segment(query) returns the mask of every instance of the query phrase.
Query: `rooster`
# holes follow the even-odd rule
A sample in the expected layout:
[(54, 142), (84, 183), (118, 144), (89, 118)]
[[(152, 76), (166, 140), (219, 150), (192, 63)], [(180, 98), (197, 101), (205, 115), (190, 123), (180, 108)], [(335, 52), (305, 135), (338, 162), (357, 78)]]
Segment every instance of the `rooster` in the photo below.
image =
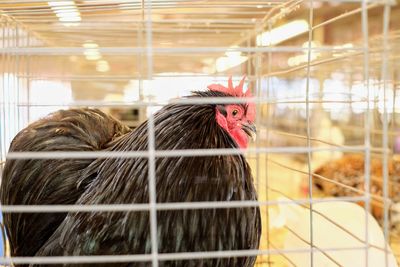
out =
[[(41, 160), (25, 159), (7, 160), (3, 171), (1, 187), (1, 204), (10, 205), (74, 204), (82, 194), (93, 177), (86, 177), (80, 180), (81, 173), (94, 159), (45, 159)], [(112, 145), (112, 141), (131, 130), (112, 117), (94, 109), (72, 109), (58, 111), (40, 120), (33, 123), (19, 133), (13, 140), (9, 150), (13, 152), (24, 151), (94, 151), (104, 149)], [(67, 214), (63, 213), (4, 213), (4, 222), (9, 240), (12, 256), (34, 256), (37, 251), (49, 238), (61, 223)]]
[[(213, 201), (255, 201), (257, 198), (250, 167), (241, 153), (229, 155), (177, 157), (156, 157), (155, 171), (157, 203)], [(220, 208), (169, 210), (157, 211), (157, 239), (159, 253), (220, 251), (258, 249), (261, 232), (261, 221), (259, 207), (243, 207), (241, 208)], [(255, 104), (250, 102), (245, 104), (205, 104), (195, 105), (179, 103), (167, 105), (154, 115), (155, 149), (160, 150), (246, 148), (250, 138), (255, 132)], [(91, 212), (69, 213), (62, 222), (35, 255), (40, 256), (102, 255), (146, 254), (151, 253), (150, 220), (148, 210), (135, 212)], [(80, 169), (76, 186), (86, 188), (75, 204), (82, 205), (109, 204), (137, 204), (149, 202), (148, 180), (148, 158), (107, 158), (94, 160), (89, 166)], [(254, 266), (256, 256), (245, 256), (241, 257), (209, 258), (190, 260), (170, 260), (160, 262), (160, 266), (236, 266), (245, 267)], [(148, 122), (144, 122), (137, 128), (115, 140), (107, 151), (146, 151), (148, 147)], [(194, 92), (193, 97), (239, 97), (250, 97), (250, 92), (243, 93), (244, 78), (235, 88), (230, 78), (227, 88), (218, 84), (210, 85), (207, 91)], [(95, 264), (95, 266), (151, 266), (149, 262)], [(82, 263), (62, 266), (88, 266)]]

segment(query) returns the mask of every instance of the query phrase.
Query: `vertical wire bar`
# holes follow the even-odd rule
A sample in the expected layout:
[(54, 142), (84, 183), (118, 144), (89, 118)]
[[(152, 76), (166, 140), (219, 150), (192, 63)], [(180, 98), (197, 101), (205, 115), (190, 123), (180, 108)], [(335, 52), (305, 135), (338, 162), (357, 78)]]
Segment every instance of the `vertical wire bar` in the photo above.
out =
[(311, 44), (313, 37), (313, 0), (310, 0), (309, 23), (309, 29), (307, 55), (307, 67), (306, 90), (306, 109), (307, 141), (307, 145), (308, 149), (307, 156), (307, 161), (309, 189), (310, 209), (310, 257), (311, 267), (314, 267), (314, 243), (313, 228), (314, 230), (313, 223), (313, 193), (312, 172), (311, 159), (312, 161), (311, 152), (311, 138), (310, 115), (310, 105), (309, 101), (310, 95), (310, 88), (311, 62)]
[[(3, 134), (5, 123), (3, 120), (3, 110), (4, 100), (3, 93), (4, 89), (2, 80), (3, 80), (2, 76), (2, 72), (0, 72), (0, 82), (1, 80), (0, 87), (0, 136), (0, 153), (1, 169), (0, 167), (1, 175), (2, 171), (3, 161), (5, 160), (4, 147), (2, 139), (3, 139)], [(0, 14), (0, 36), (2, 41), (4, 39), (2, 35), (3, 22), (3, 18)], [(0, 66), (0, 70), (3, 71), (2, 63), (1, 62), (3, 62), (3, 55), (0, 55)], [(3, 42), (1, 42), (0, 47), (3, 48)]]
[[(5, 138), (6, 149), (8, 150), (9, 144), (8, 146), (11, 133), (11, 129), (10, 106), (11, 106), (10, 99), (10, 53), (5, 54), (5, 73), (3, 76), (3, 78), (5, 82), (5, 89), (4, 87), (5, 95), (5, 103), (6, 107), (5, 111), (6, 123), (5, 127), (6, 131)], [(8, 18), (6, 19), (5, 30), (5, 47), (10, 48), (10, 22)]]
[[(20, 103), (27, 103), (26, 98), (26, 90), (27, 86), (26, 82), (27, 80), (26, 65), (26, 61), (27, 57), (28, 56), (25, 55), (21, 56), (20, 69), (21, 76), (20, 81), (20, 95), (18, 103), (18, 106), (20, 114), (20, 122), (21, 120), (20, 129), (21, 129), (27, 124), (26, 121), (26, 107), (22, 107)], [(20, 32), (20, 46), (22, 47), (26, 47), (27, 36), (28, 34), (27, 32), (23, 27)]]
[[(151, 247), (152, 257), (152, 267), (158, 267), (158, 252), (157, 231), (157, 227), (156, 192), (155, 153), (155, 141), (154, 118), (152, 112), (150, 112), (148, 120), (148, 149), (149, 153), (148, 162), (148, 167), (149, 175), (148, 174), (149, 189), (150, 220)], [(146, 13), (147, 17), (146, 22), (146, 32), (147, 42), (146, 46), (147, 62), (147, 72), (148, 80), (152, 80), (153, 70), (153, 62), (152, 39), (152, 4), (151, 0), (146, 0), (145, 5)]]
[[(2, 109), (1, 115), (2, 125), (0, 135), (1, 140), (0, 141), (2, 145), (1, 149), (1, 160), (5, 162), (7, 149), (6, 146), (6, 110), (6, 102), (5, 93), (6, 89), (5, 82), (5, 58), (6, 58), (4, 54), (3, 53), (0, 57), (1, 67), (2, 73), (0, 73), (1, 84), (2, 90), (2, 105), (1, 103)], [(1, 47), (5, 49), (5, 32), (6, 18), (0, 15), (1, 23), (1, 37), (2, 42)], [(4, 257), (8, 257), (9, 256), (5, 253), (6, 243), (4, 235), (3, 236), (3, 252)], [(1, 224), (3, 234), (3, 222), (2, 220)], [(3, 170), (3, 168), (4, 166), (2, 162), (1, 173)], [(1, 206), (1, 202), (0, 205), (1, 213), (2, 211)]]
[[(0, 77), (1, 81), (2, 91), (1, 89), (2, 99), (1, 107), (2, 109), (1, 116), (4, 127), (3, 126), (1, 130), (1, 134), (2, 150), (2, 160), (5, 160), (6, 156), (6, 141), (5, 137), (6, 131), (5, 127), (6, 127), (5, 107), (6, 105), (5, 92), (6, 88), (5, 83), (5, 54), (2, 53), (0, 56), (1, 61), (0, 59), (1, 68), (2, 72)], [(5, 17), (1, 16), (1, 37), (2, 43), (1, 47), (5, 49)]]
[[(21, 123), (20, 116), (20, 110), (19, 106), (20, 98), (20, 81), (19, 83), (20, 77), (20, 56), (16, 54), (16, 82), (15, 80), (16, 86), (15, 106), (15, 116), (17, 121), (16, 126), (17, 131), (13, 134), (17, 134), (21, 128), (20, 127)], [(15, 45), (18, 49), (20, 47), (19, 38), (20, 33), (18, 24), (16, 24), (15, 27)]]
[[(28, 104), (26, 108), (27, 108), (27, 124), (31, 123), (30, 122), (30, 117), (31, 109), (30, 105), (31, 99), (30, 93), (31, 94), (31, 78), (30, 66), (31, 58), (28, 54), (26, 57), (26, 81), (27, 85), (26, 92), (26, 103)], [(27, 33), (27, 47), (30, 47), (31, 39), (31, 35), (28, 31)]]
[[(15, 58), (16, 54), (12, 53), (11, 52), (10, 61), (10, 70), (9, 72), (11, 77), (9, 90), (10, 90), (9, 94), (10, 100), (10, 111), (9, 109), (10, 122), (13, 126), (9, 137), (11, 141), (12, 137), (16, 131), (15, 110)], [(15, 31), (14, 26), (15, 24), (13, 20), (12, 22), (11, 20), (9, 32), (10, 31), (9, 47), (15, 48)]]
[[(19, 124), (20, 124), (18, 108), (19, 90), (19, 64), (20, 56), (16, 54), (14, 56), (14, 89), (13, 110), (13, 114), (15, 121), (15, 130), (13, 134), (13, 137), (18, 133), (19, 129)], [(13, 43), (13, 47), (19, 48), (19, 33), (18, 29), (19, 25), (14, 21), (14, 26)]]
[[(29, 81), (28, 74), (29, 76), (28, 69), (28, 63), (29, 57), (30, 56), (27, 55), (23, 56), (23, 71), (22, 75), (24, 75), (23, 80), (23, 99), (21, 99), (21, 103), (28, 103), (29, 105), (28, 96)], [(25, 107), (21, 107), (23, 111), (22, 122), (22, 127), (23, 127), (28, 124), (29, 118), (29, 112), (28, 107), (24, 106)], [(23, 44), (24, 47), (29, 47), (29, 33), (30, 32), (26, 31), (24, 32), (25, 36)]]
[[(14, 131), (15, 131), (15, 124), (13, 121), (13, 102), (12, 104), (13, 98), (14, 84), (13, 79), (14, 81), (13, 66), (13, 58), (14, 54), (9, 52), (7, 62), (7, 88), (8, 110), (8, 121), (9, 127), (7, 127), (8, 129), (7, 147), (8, 147)], [(8, 48), (12, 48), (13, 43), (13, 33), (12, 29), (13, 25), (11, 20), (8, 21), (7, 34), (7, 46)]]
[[(143, 77), (144, 69), (143, 58), (143, 54), (139, 53), (138, 52), (137, 56), (138, 79), (139, 79), (138, 83), (139, 97), (140, 101), (144, 101)], [(144, 44), (143, 37), (143, 25), (145, 17), (144, 10), (144, 0), (142, 0), (141, 3), (141, 20), (137, 25), (137, 47), (143, 47), (143, 42)], [(139, 107), (139, 121), (144, 121), (146, 116), (145, 113), (147, 112), (142, 112), (147, 109), (145, 108)]]
[[(256, 62), (255, 71), (254, 73), (256, 77), (255, 81), (256, 89), (255, 95), (257, 99), (261, 99), (261, 77), (262, 59), (262, 55), (260, 52), (256, 52)], [(256, 158), (256, 175), (257, 191), (260, 191), (260, 169), (261, 171), (260, 164), (260, 153), (257, 153)], [(260, 120), (260, 103), (256, 103), (256, 124), (258, 128), (259, 126), (261, 121)], [(258, 24), (256, 26), (256, 32), (260, 32), (262, 28), (262, 25)], [(260, 147), (260, 138), (257, 138), (255, 144), (257, 148)]]
[[(265, 165), (266, 171), (265, 169), (266, 175), (265, 179), (266, 185), (266, 201), (270, 201), (269, 190), (269, 175), (268, 177), (269, 171), (268, 165), (269, 157), (269, 153), (266, 153), (265, 158)], [(267, 230), (267, 247), (269, 251), (271, 248), (270, 243), (271, 245), (270, 236), (270, 220), (269, 207), (268, 205), (266, 210)], [(267, 69), (268, 75), (272, 72), (272, 50), (268, 51), (268, 62)], [(266, 95), (267, 99), (268, 99), (271, 88), (271, 83), (272, 77), (269, 75), (267, 77), (267, 82)], [(270, 133), (269, 126), (267, 123), (266, 128), (266, 132), (267, 148), (269, 145), (269, 139)], [(270, 113), (269, 111), (270, 109), (270, 105), (267, 105), (267, 111), (266, 118), (269, 118)], [(270, 33), (272, 29), (272, 25), (270, 21), (268, 24), (268, 30)], [(271, 260), (271, 255), (272, 254), (268, 253), (268, 261), (270, 264)]]
[(368, 232), (369, 224), (368, 218), (370, 207), (370, 153), (371, 146), (370, 137), (371, 118), (370, 109), (370, 101), (369, 78), (369, 42), (368, 19), (368, 0), (363, 0), (361, 4), (362, 11), (361, 12), (361, 16), (363, 43), (363, 50), (364, 48), (363, 57), (363, 71), (364, 87), (367, 91), (367, 108), (365, 118), (365, 128), (364, 145), (365, 149), (364, 162), (364, 180), (365, 178), (364, 187), (364, 191), (365, 203), (364, 207), (365, 211), (365, 267), (368, 267), (369, 249), (369, 230)]
[(388, 42), (388, 35), (390, 19), (390, 13), (391, 9), (389, 4), (386, 3), (384, 7), (383, 28), (383, 45), (382, 66), (381, 75), (383, 82), (383, 103), (384, 107), (383, 114), (383, 133), (382, 138), (383, 160), (382, 165), (383, 187), (384, 209), (384, 236), (386, 241), (384, 245), (385, 253), (385, 266), (388, 267), (389, 262), (388, 259), (389, 253), (388, 249), (389, 235), (389, 215), (388, 188), (389, 186), (388, 181), (389, 177), (388, 170), (388, 149), (389, 145), (388, 138), (388, 124), (387, 103), (387, 99), (386, 90), (388, 89), (388, 85), (387, 85), (389, 77), (388, 68), (388, 55), (389, 51)]
[[(256, 59), (256, 61), (254, 74), (256, 78), (255, 80), (256, 88), (255, 96), (259, 99), (261, 98), (261, 77), (262, 59), (262, 55), (259, 51), (255, 53)], [(257, 188), (257, 192), (261, 192), (260, 187), (261, 189), (260, 182), (260, 174), (261, 170), (260, 163), (260, 153), (257, 153), (256, 158), (256, 176)], [(256, 124), (259, 128), (261, 123), (260, 118), (261, 104), (257, 102), (256, 107)], [(257, 23), (255, 29), (259, 34), (262, 30), (262, 24)], [(261, 146), (260, 143), (260, 137), (258, 136), (255, 143), (256, 147), (257, 148)], [(266, 207), (267, 209), (268, 211), (268, 207)], [(267, 227), (267, 231), (269, 231), (268, 229)], [(250, 61), (250, 56), (249, 59)]]

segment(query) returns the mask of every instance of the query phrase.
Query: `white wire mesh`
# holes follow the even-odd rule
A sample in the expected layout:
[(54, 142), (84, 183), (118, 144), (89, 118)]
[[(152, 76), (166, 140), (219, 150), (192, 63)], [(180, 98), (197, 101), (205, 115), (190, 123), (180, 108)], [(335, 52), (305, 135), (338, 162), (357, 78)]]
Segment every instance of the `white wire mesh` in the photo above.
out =
[[(216, 1), (73, 1), (80, 14), (80, 21), (67, 24), (59, 21), (47, 2), (26, 0), (22, 1), (1, 1), (2, 43), (0, 47), (2, 83), (1, 102), (1, 165), (6, 159), (121, 158), (145, 157), (149, 159), (149, 183), (150, 199), (148, 204), (120, 204), (85, 206), (75, 205), (1, 206), (3, 212), (33, 212), (150, 211), (152, 255), (117, 255), (53, 257), (4, 257), (0, 259), (3, 264), (17, 263), (90, 263), (148, 261), (154, 266), (171, 259), (190, 259), (258, 255), (259, 266), (305, 266), (291, 258), (291, 254), (310, 254), (310, 266), (317, 266), (321, 253), (327, 258), (332, 266), (343, 266), (333, 256), (335, 251), (365, 251), (365, 266), (369, 266), (370, 239), (368, 215), (376, 202), (382, 203), (382, 230), (389, 243), (379, 248), (386, 253), (384, 266), (389, 266), (389, 253), (399, 257), (397, 250), (400, 243), (391, 229), (391, 206), (397, 202), (390, 190), (394, 173), (389, 173), (394, 142), (398, 130), (396, 122), (398, 110), (395, 99), (399, 86), (399, 74), (394, 71), (398, 69), (399, 26), (389, 11), (398, 12), (399, 8), (393, 1)], [(54, 110), (61, 108), (86, 106), (105, 108), (138, 107), (148, 111), (149, 149), (145, 151), (113, 152), (98, 151), (90, 152), (13, 152), (6, 154), (12, 138), (39, 114), (38, 110)], [(260, 130), (259, 137), (250, 149), (182, 150), (156, 150), (154, 144), (154, 123), (151, 108), (174, 103), (202, 104), (207, 103), (245, 103), (253, 100), (257, 105), (257, 125)], [(161, 157), (227, 155), (245, 152), (250, 162), (254, 162), (253, 171), (260, 197), (259, 201), (182, 203), (156, 203), (155, 180), (155, 159)], [(247, 207), (259, 205), (263, 214), (263, 232), (260, 250), (176, 253), (158, 253), (157, 234), (157, 210)], [(254, 89), (255, 98), (231, 99), (152, 99), (150, 94), (133, 101), (127, 100), (118, 101), (95, 98), (92, 94), (121, 93), (117, 88), (131, 80), (139, 81), (137, 90), (141, 92), (155, 89), (156, 94), (162, 94), (161, 89), (143, 86), (146, 81), (159, 78), (205, 77), (210, 82), (225, 82), (228, 75), (240, 76), (244, 72), (248, 73), (248, 80)], [(321, 215), (313, 208), (314, 204), (334, 202), (345, 201), (359, 203), (365, 208), (364, 236), (357, 239), (360, 245), (349, 247), (322, 246), (314, 243), (315, 217)], [(327, 159), (333, 161), (338, 154), (355, 153), (362, 154), (364, 161), (363, 188), (359, 188), (333, 178), (313, 173), (320, 163), (317, 157), (330, 153)], [(280, 232), (273, 228), (274, 213), (277, 207), (294, 203), (309, 210), (309, 239), (302, 237), (297, 230), (286, 226)], [(307, 22), (307, 30), (293, 38), (278, 44), (263, 46), (256, 40), (261, 34), (299, 17)], [(69, 83), (75, 96), (68, 99), (55, 98), (50, 101), (34, 100), (34, 81), (54, 81)], [(277, 188), (275, 168), (292, 178), (299, 177), (308, 187), (305, 193), (288, 194), (282, 187)], [(98, 45), (97, 51), (112, 69), (104, 72), (92, 70), (94, 65), (83, 57), (87, 49), (81, 45), (90, 41)], [(319, 129), (325, 127), (317, 117), (322, 113), (352, 139), (342, 143), (323, 135)], [(312, 186), (317, 179), (352, 193), (333, 197), (316, 195)], [(228, 54), (237, 53), (248, 58), (244, 63), (219, 71), (213, 65)], [(345, 99), (325, 92), (324, 81), (336, 75), (342, 77)], [(376, 178), (372, 172), (372, 156), (382, 156), (380, 180), (382, 192), (372, 192), (371, 187)], [(282, 238), (290, 233), (308, 245), (307, 249), (286, 248)], [(342, 106), (351, 119), (334, 119), (329, 109), (323, 109), (328, 104)], [(284, 157), (301, 158), (304, 164), (299, 167)], [(330, 42), (324, 35), (336, 35), (336, 31), (343, 32), (342, 39), (334, 36)], [(343, 225), (335, 224), (354, 239), (354, 234)], [(292, 65), (281, 62), (290, 58), (299, 61)], [(328, 8), (337, 9), (331, 15), (321, 14)], [(304, 83), (288, 84), (297, 78), (303, 78)], [(281, 89), (282, 85), (296, 88), (291, 92)], [(355, 24), (347, 30), (343, 26), (346, 22)], [(87, 85), (96, 88), (85, 95)], [(313, 41), (324, 40), (320, 45), (313, 45)], [(112, 85), (103, 90), (101, 84)], [(196, 69), (196, 74), (189, 73), (191, 68)], [(334, 219), (324, 218), (331, 223), (335, 223)], [(279, 196), (289, 198), (282, 201)], [(390, 252), (388, 244), (393, 246)]]

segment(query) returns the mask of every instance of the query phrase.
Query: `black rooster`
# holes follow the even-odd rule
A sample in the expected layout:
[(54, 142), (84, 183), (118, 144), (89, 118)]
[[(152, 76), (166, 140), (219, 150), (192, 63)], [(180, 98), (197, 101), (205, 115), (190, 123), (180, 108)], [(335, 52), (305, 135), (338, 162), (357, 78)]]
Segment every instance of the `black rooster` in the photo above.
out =
[[(257, 198), (249, 165), (241, 154), (215, 156), (156, 157), (156, 191), (158, 203), (177, 202), (257, 200)], [(260, 212), (258, 207), (224, 209), (220, 208), (157, 211), (157, 222), (158, 252), (163, 253), (258, 249), (261, 232)], [(155, 149), (160, 150), (239, 148), (247, 147), (248, 139), (254, 132), (255, 107), (253, 103), (244, 104), (208, 104), (194, 105), (186, 104), (169, 104), (154, 115)], [(35, 255), (39, 256), (106, 255), (146, 254), (151, 252), (149, 211), (131, 212), (91, 212), (69, 213), (62, 223)], [(148, 203), (148, 158), (119, 158), (97, 159), (88, 166), (80, 169), (78, 185), (86, 189), (75, 203), (83, 205), (104, 204)], [(244, 267), (254, 266), (256, 256), (240, 257), (161, 261), (159, 266), (230, 266)], [(146, 151), (148, 147), (148, 123), (144, 122), (141, 126), (116, 140), (108, 150), (115, 151)], [(209, 86), (209, 91), (193, 93), (195, 97), (244, 97), (250, 95), (242, 92), (244, 80), (234, 89), (230, 78), (228, 88), (218, 85)], [(151, 266), (151, 262), (131, 262), (127, 263), (115, 263), (93, 264), (93, 266)], [(89, 266), (86, 264), (63, 264), (63, 266)]]

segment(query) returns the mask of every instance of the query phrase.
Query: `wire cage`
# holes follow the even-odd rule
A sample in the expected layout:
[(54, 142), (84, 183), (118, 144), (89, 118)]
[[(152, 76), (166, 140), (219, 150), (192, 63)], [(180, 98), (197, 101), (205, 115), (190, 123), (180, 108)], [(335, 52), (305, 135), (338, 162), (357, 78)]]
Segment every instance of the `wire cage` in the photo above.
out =
[[(176, 209), (183, 205), (186, 209), (260, 207), (262, 220), (262, 236), (259, 250), (242, 251), (217, 251), (164, 254), (157, 252), (157, 238), (153, 243), (152, 255), (112, 255), (49, 257), (12, 257), (6, 248), (0, 261), (3, 265), (38, 263), (56, 264), (148, 261), (155, 266), (171, 259), (194, 259), (257, 255), (256, 266), (397, 266), (395, 257), (400, 264), (400, 161), (399, 111), (400, 82), (400, 8), (397, 1), (389, 0), (281, 1), (275, 0), (263, 1), (233, 0), (229, 1), (185, 0), (60, 0), (49, 1), (27, 0), (3, 0), (0, 4), (1, 33), (0, 52), (1, 167), (9, 159), (26, 159), (37, 160), (49, 158), (148, 157), (150, 164), (158, 156), (199, 156), (237, 153), (236, 150), (188, 151), (158, 151), (151, 146), (141, 154), (69, 151), (57, 152), (7, 152), (13, 137), (30, 123), (55, 110), (80, 107), (100, 108), (134, 128), (147, 119), (151, 120), (155, 111), (192, 91), (205, 89), (209, 83), (225, 83), (231, 75), (236, 84), (245, 73), (257, 107), (257, 138), (245, 152), (247, 161), (251, 164), (259, 201), (186, 203), (159, 204), (155, 202), (154, 188), (147, 207), (151, 214), (151, 228), (157, 231), (157, 208)], [(2, 213), (31, 212), (49, 212), (108, 211), (115, 209), (126, 212), (136, 210), (137, 204), (112, 204), (92, 207), (51, 205), (33, 206), (1, 205)], [(155, 187), (154, 168), (149, 177), (150, 187)], [(154, 137), (154, 129), (149, 127), (148, 135)], [(205, 103), (194, 100), (191, 104)]]

